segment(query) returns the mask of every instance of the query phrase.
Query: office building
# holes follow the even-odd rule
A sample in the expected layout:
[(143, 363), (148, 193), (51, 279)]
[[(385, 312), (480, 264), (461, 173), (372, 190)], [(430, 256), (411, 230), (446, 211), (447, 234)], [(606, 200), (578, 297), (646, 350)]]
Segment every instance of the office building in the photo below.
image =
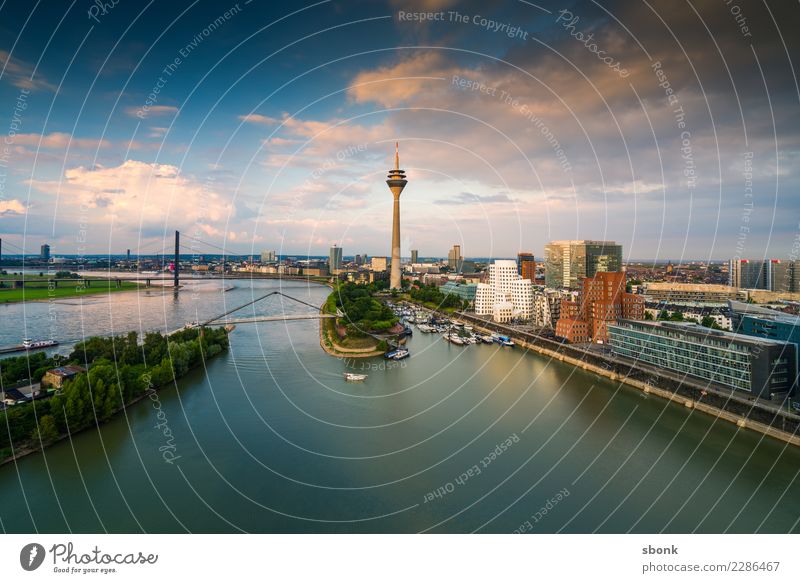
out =
[(371, 259), (371, 265), (370, 267), (371, 271), (376, 272), (386, 271), (388, 268), (388, 258), (384, 256), (376, 256)]
[(556, 325), (556, 335), (564, 338), (573, 343), (589, 342), (604, 343), (608, 341), (608, 326), (620, 319), (640, 320), (644, 318), (644, 297), (625, 292), (625, 272), (600, 272), (593, 276), (582, 279), (582, 288), (576, 300), (563, 299), (561, 303), (560, 315)]
[(463, 257), (461, 254), (461, 246), (456, 244), (448, 253), (448, 268), (453, 272), (459, 272), (462, 270), (463, 262)]
[(342, 248), (341, 248), (334, 244), (329, 251), (329, 270), (331, 274), (335, 274), (342, 269)]
[(392, 234), (390, 288), (395, 289), (401, 289), (401, 271), (400, 214), (400, 196), (407, 183), (406, 177), (404, 171), (399, 168), (399, 143), (396, 143), (396, 147), (395, 168), (389, 171), (388, 177), (386, 182), (393, 196), (393, 221)]
[(419, 263), (418, 258), (419, 260), (418, 254), (418, 250), (411, 250), (411, 259), (410, 263), (412, 264)]
[(733, 259), (729, 263), (729, 284), (733, 287), (739, 289), (757, 289), (770, 290), (771, 260), (766, 260)]
[(800, 317), (766, 307), (735, 301), (729, 301), (728, 306), (731, 317), (732, 330), (742, 334), (788, 342), (800, 345)]
[(272, 263), (276, 262), (276, 252), (273, 250), (269, 250), (267, 251), (262, 251), (260, 255), (260, 259), (261, 263)]
[(534, 310), (534, 291), (531, 279), (518, 279), (511, 282), (511, 300), (513, 308), (513, 319), (529, 321), (533, 316)]
[(476, 292), (474, 308), (476, 315), (490, 315), (493, 313), (494, 297), (494, 291), (491, 285), (484, 283), (478, 283), (476, 286)]
[(545, 287), (558, 289), (563, 288), (578, 289), (583, 278), (592, 277), (599, 272), (607, 272), (620, 271), (622, 267), (622, 246), (612, 241), (570, 240), (565, 241), (553, 241), (545, 246)]
[(794, 261), (772, 260), (770, 263), (770, 290), (779, 293), (796, 293), (800, 292), (800, 261)]
[(40, 248), (40, 259), (45, 262), (49, 262), (50, 258), (50, 246), (47, 244), (42, 244)]
[(534, 312), (534, 289), (531, 281), (521, 279), (517, 271), (516, 261), (511, 260), (498, 260), (488, 266), (489, 276), (488, 283), (476, 283), (474, 307), (477, 315), (491, 315), (496, 322), (508, 322), (512, 320), (529, 320), (533, 318)]
[(522, 279), (529, 279), (532, 283), (535, 279), (536, 271), (535, 273), (536, 267), (535, 258), (533, 253), (525, 252), (520, 252), (517, 257), (517, 264), (518, 272)]
[(614, 354), (675, 372), (682, 376), (688, 375), (702, 381), (713, 383), (748, 393), (754, 396), (768, 399), (775, 395), (784, 395), (794, 392), (797, 384), (797, 346), (791, 343), (714, 330), (690, 323), (634, 321), (622, 320), (608, 327), (611, 346)]
[(441, 286), (440, 290), (443, 295), (454, 295), (469, 302), (470, 306), (474, 306), (476, 298), (477, 288), (479, 284), (471, 283), (464, 284), (451, 281), (449, 281)]

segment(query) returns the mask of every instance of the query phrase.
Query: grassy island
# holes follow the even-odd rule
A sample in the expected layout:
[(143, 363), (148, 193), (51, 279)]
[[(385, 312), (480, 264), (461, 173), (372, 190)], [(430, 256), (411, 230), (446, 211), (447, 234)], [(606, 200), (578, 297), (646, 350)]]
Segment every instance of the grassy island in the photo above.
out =
[(359, 357), (375, 356), (384, 352), (388, 346), (381, 336), (397, 333), (398, 318), (394, 314), (391, 309), (374, 297), (375, 293), (387, 288), (387, 282), (376, 282), (368, 285), (359, 285), (352, 283), (343, 283), (336, 286), (323, 307), (323, 312), (339, 315), (334, 319), (326, 319), (321, 321), (321, 344), (328, 353), (336, 356)]

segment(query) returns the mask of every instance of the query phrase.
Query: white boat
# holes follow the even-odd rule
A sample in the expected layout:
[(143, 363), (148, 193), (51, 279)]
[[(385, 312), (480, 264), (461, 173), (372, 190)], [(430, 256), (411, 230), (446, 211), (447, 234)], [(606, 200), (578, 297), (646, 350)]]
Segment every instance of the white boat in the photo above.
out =
[(344, 375), (345, 380), (350, 381), (362, 381), (366, 379), (368, 375), (355, 373), (345, 372)]
[(58, 345), (58, 342), (54, 340), (48, 340), (34, 341), (27, 338), (23, 340), (22, 347), (26, 349), (31, 349), (49, 347)]
[(444, 336), (445, 340), (454, 344), (463, 346), (464, 344), (464, 340), (458, 336), (454, 334), (448, 334)]
[(486, 344), (492, 344), (494, 341), (492, 337), (487, 335), (478, 335), (478, 339), (482, 342)]

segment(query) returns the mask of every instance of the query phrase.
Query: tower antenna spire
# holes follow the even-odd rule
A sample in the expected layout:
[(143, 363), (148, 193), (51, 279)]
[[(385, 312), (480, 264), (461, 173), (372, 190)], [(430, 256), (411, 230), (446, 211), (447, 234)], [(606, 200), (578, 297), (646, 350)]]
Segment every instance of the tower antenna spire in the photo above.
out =
[(399, 170), (399, 142), (396, 142), (396, 164), (395, 169), (398, 170)]

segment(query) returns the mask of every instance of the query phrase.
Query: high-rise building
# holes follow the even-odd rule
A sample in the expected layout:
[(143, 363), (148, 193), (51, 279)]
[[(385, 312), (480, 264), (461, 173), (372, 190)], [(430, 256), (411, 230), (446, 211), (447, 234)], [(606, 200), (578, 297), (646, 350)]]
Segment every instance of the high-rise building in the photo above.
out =
[(463, 257), (461, 253), (461, 246), (457, 244), (448, 252), (448, 266), (451, 271), (456, 272), (461, 272), (463, 265)]
[(418, 260), (418, 250), (411, 250), (411, 262), (412, 264), (420, 262)]
[(399, 143), (396, 143), (395, 169), (389, 171), (388, 177), (386, 182), (393, 195), (394, 200), (393, 207), (393, 224), (392, 231), (390, 288), (395, 289), (401, 289), (401, 270), (400, 259), (401, 255), (400, 234), (400, 196), (407, 183), (406, 177), (404, 171), (399, 168)]
[(760, 289), (767, 290), (771, 289), (771, 260), (762, 260), (734, 259), (730, 261), (729, 270), (729, 282), (732, 287), (739, 289)]
[(42, 261), (49, 262), (50, 258), (50, 246), (47, 244), (42, 244), (40, 250), (40, 258)]
[(548, 288), (560, 288), (579, 289), (583, 278), (592, 277), (599, 272), (607, 272), (620, 271), (622, 267), (622, 246), (612, 241), (574, 240), (553, 241), (545, 246), (545, 283)]
[(329, 270), (331, 274), (334, 274), (342, 269), (342, 249), (334, 244), (329, 251)]
[(535, 270), (536, 266), (534, 254), (527, 252), (519, 252), (517, 258), (517, 264), (518, 272), (522, 279), (529, 279), (532, 283), (535, 279)]
[(276, 251), (272, 250), (261, 251), (260, 257), (261, 263), (272, 263), (276, 262)]

